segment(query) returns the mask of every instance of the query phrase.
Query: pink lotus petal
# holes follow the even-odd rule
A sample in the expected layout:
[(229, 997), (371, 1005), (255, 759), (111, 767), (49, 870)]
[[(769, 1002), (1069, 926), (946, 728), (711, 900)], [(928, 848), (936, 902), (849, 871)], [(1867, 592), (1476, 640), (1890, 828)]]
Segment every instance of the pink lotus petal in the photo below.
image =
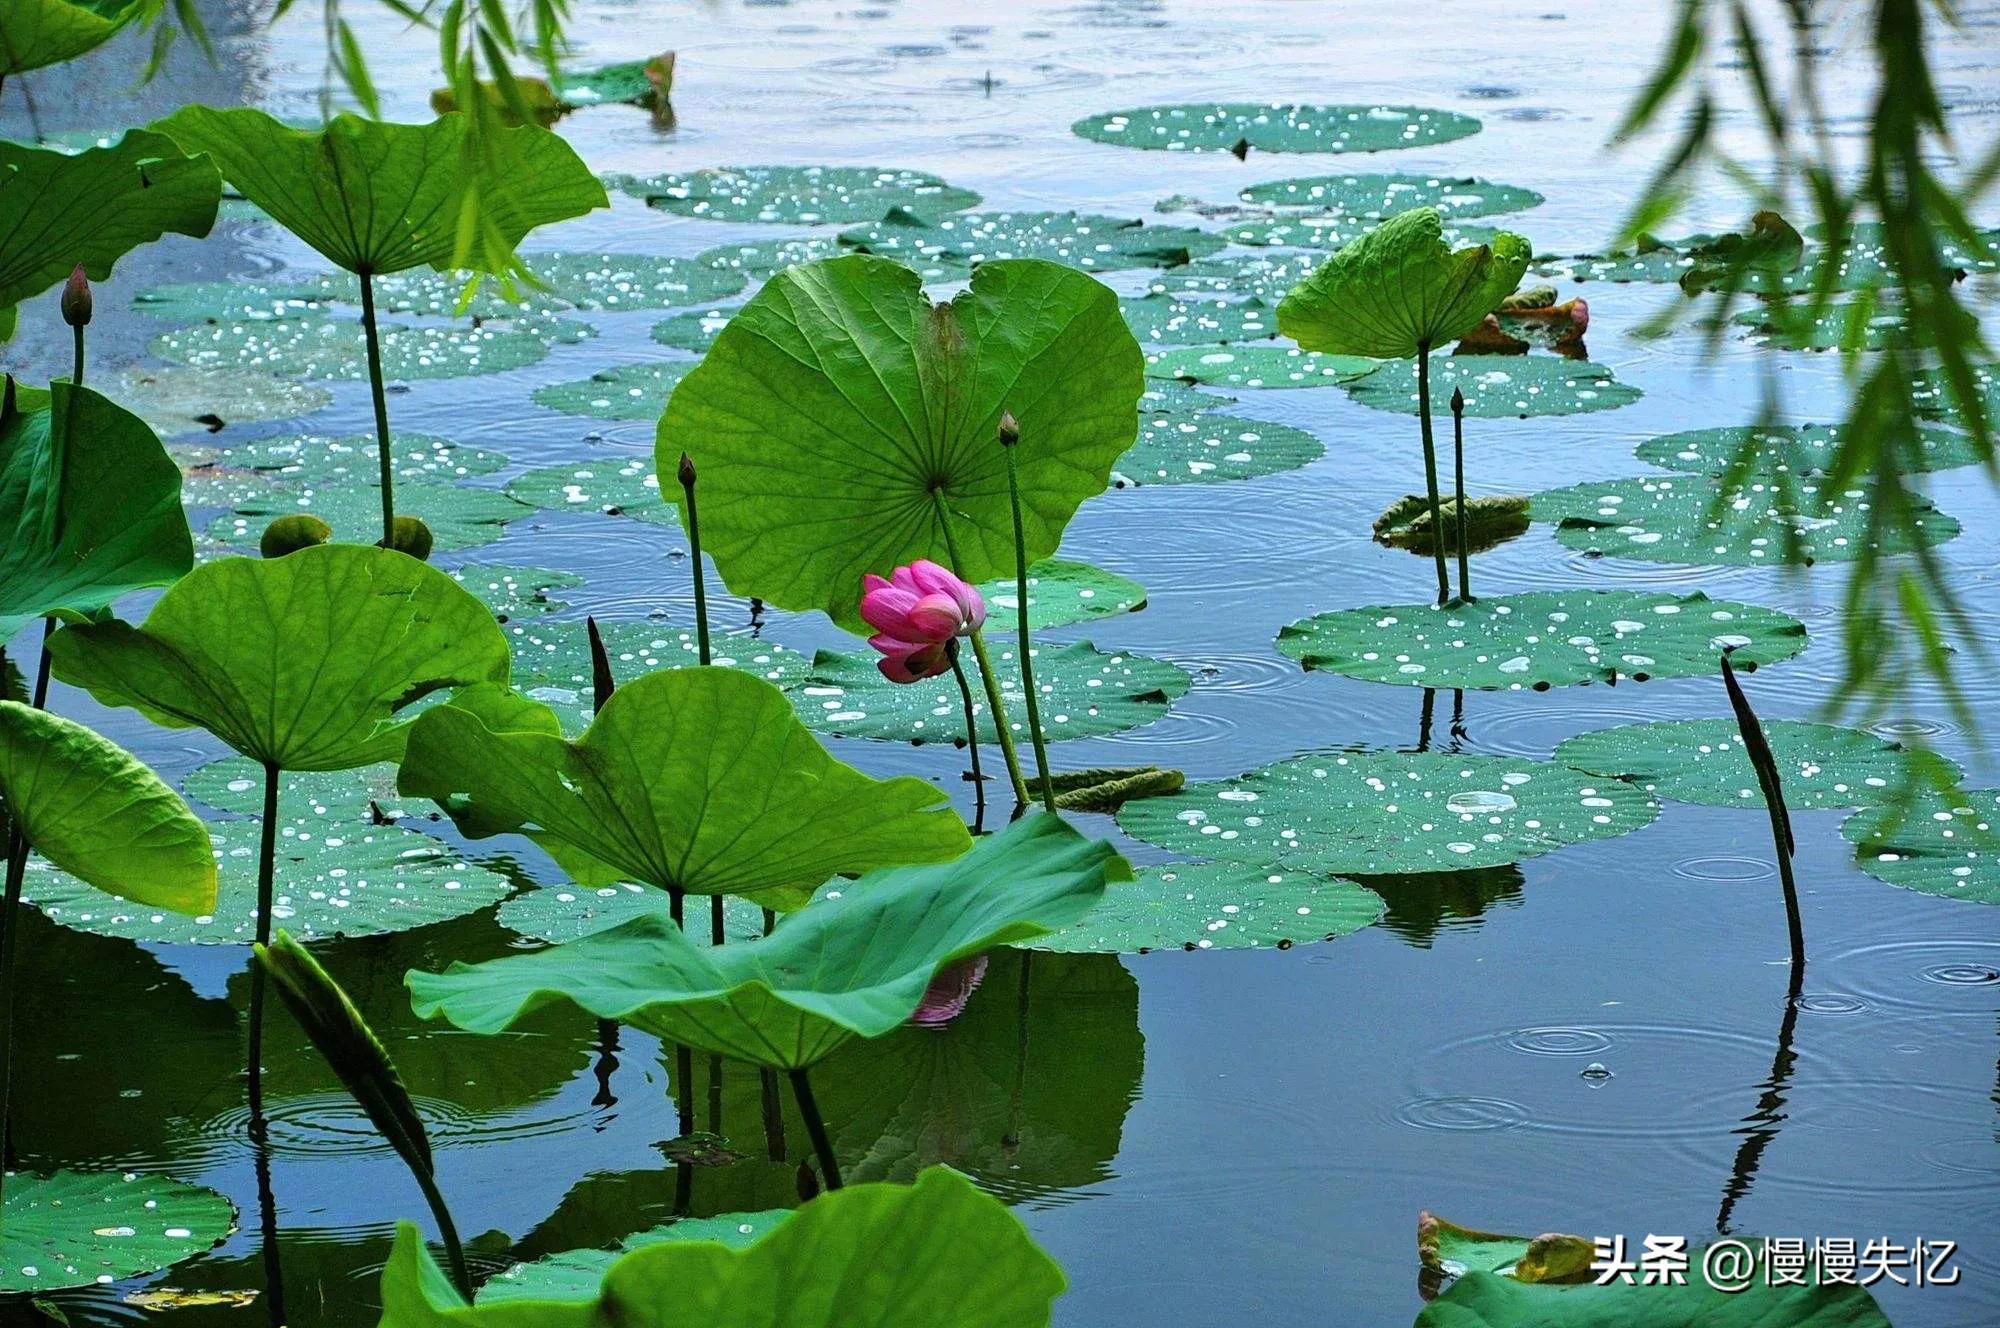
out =
[(980, 986), (987, 970), (987, 956), (982, 955), (947, 966), (934, 977), (908, 1022), (914, 1026), (939, 1027), (950, 1022), (962, 1013), (972, 994)]

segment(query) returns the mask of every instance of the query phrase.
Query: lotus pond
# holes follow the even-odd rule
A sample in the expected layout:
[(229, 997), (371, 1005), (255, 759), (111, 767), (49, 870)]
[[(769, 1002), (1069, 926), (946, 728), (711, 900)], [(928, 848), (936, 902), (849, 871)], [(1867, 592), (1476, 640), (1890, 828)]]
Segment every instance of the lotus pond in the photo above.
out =
[[(0, 1323), (441, 1327), (448, 1324), (1057, 1325), (1336, 1323), (1378, 1327), (1991, 1325), (2000, 1313), (2000, 783), (1992, 445), (1969, 400), (2000, 410), (1991, 353), (1960, 383), (1935, 343), (1891, 224), (1833, 237), (1725, 180), (1685, 200), (1658, 243), (1612, 244), (1680, 132), (1663, 120), (1608, 148), (1681, 21), (1670, 6), (1351, 7), (1163, 1), (570, 5), (560, 119), (501, 130), (438, 99), (437, 41), (384, 6), (267, 17), (220, 5), (137, 86), (151, 38), (65, 0), (0, 0), (0, 305), (18, 304), (0, 432), (0, 825), (15, 837), (4, 964), (13, 1004), (0, 1257)], [(1718, 1240), (1951, 1243), (1952, 1284), (1919, 1286), (1907, 1262), (1859, 1287), (1590, 1286), (1594, 1237)], [(1930, 32), (1928, 73), (1969, 159), (2000, 137), (1999, 7)], [(1865, 20), (1887, 1), (1818, 15), (1825, 139), (1837, 157), (1883, 133)], [(1898, 488), (1852, 467), (1856, 382), (1909, 352)], [(1936, 241), (1969, 327), (1992, 326), (2000, 201)], [(1777, 167), (1753, 108), (1723, 101), (1715, 134), (1752, 172)], [(323, 120), (354, 93), (322, 67), (353, 41), (385, 120)], [(467, 288), (458, 268), (517, 250), (535, 281)], [(1852, 587), (1895, 584), (1886, 617)]]

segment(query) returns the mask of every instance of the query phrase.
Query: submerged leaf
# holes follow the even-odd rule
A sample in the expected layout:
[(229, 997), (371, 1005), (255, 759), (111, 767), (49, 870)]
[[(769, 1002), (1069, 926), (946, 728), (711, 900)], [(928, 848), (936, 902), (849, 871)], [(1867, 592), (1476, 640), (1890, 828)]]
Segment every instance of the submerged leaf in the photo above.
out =
[[(1466, 541), (1468, 553), (1485, 552), (1523, 534), (1530, 528), (1529, 499), (1513, 495), (1489, 495), (1469, 497), (1466, 506)], [(1383, 544), (1428, 557), (1432, 555), (1438, 542), (1428, 499), (1421, 495), (1406, 495), (1390, 505), (1372, 524), (1373, 536)], [(1454, 496), (1442, 499), (1439, 511), (1443, 527), (1442, 542), (1447, 553), (1455, 553), (1458, 543), (1458, 499)]]

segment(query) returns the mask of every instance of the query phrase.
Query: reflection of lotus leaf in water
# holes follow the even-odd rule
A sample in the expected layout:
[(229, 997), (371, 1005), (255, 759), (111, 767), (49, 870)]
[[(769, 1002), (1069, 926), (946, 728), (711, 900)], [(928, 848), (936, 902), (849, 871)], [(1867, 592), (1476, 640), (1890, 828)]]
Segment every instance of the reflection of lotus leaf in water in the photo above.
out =
[(1388, 875), (1358, 875), (1352, 878), (1377, 894), (1386, 905), (1379, 925), (1417, 948), (1428, 948), (1441, 931), (1477, 928), (1486, 911), (1498, 905), (1519, 905), (1525, 880), (1519, 865), (1509, 864), (1477, 871), (1424, 872)]

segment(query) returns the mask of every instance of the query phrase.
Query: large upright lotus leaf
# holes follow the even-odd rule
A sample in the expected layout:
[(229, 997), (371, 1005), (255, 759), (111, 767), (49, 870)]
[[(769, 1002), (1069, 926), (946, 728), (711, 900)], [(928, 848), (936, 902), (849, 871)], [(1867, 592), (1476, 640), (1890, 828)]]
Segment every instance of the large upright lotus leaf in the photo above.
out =
[[(1579, 734), (1557, 745), (1554, 760), (1593, 773), (1632, 780), (1664, 798), (1701, 805), (1761, 808), (1765, 805), (1754, 767), (1733, 719), (1699, 719), (1618, 726)], [(1913, 792), (1921, 780), (1936, 776), (1955, 783), (1958, 767), (1934, 753), (1916, 752), (1857, 729), (1790, 720), (1764, 720), (1761, 725), (1777, 762), (1784, 801), (1791, 810), (1890, 804)]]
[[(185, 154), (165, 135), (132, 129), (113, 145), (71, 153), (0, 140), (0, 325), (5, 325), (14, 305), (63, 281), (80, 262), (92, 280), (107, 280), (116, 261), (132, 249), (174, 232), (199, 238), (209, 234), (222, 190), (217, 168), (206, 156)], [(35, 0), (30, 8), (75, 9), (59, 0)], [(0, 52), (13, 34), (16, 9), (9, 8), (6, 39), (0, 39)]]
[(1890, 1323), (1866, 1289), (1856, 1284), (1807, 1286), (1769, 1285), (1761, 1269), (1746, 1287), (1725, 1290), (1709, 1284), (1702, 1273), (1702, 1251), (1693, 1251), (1687, 1282), (1679, 1285), (1625, 1284), (1567, 1286), (1527, 1282), (1486, 1272), (1470, 1272), (1420, 1313), (1413, 1328), (1890, 1328)]
[(406, 977), (417, 1012), (477, 1033), (499, 1033), (542, 1005), (565, 1000), (595, 1015), (698, 1049), (779, 1069), (809, 1067), (851, 1037), (877, 1038), (896, 1029), (915, 1011), (934, 976), (953, 961), (1061, 929), (1084, 917), (1108, 883), (1130, 873), (1108, 842), (1086, 840), (1057, 816), (1036, 813), (981, 841), (953, 862), (884, 869), (827, 894), (781, 922), (771, 936), (751, 944), (705, 947), (691, 941), (668, 921), (650, 915), (551, 949)]
[(1113, 478), (1122, 484), (1197, 484), (1240, 480), (1296, 469), (1314, 462), (1325, 452), (1317, 436), (1292, 426), (1203, 410), (1142, 412), (1139, 441), (1119, 460)]
[(954, 261), (976, 265), (1011, 259), (1042, 259), (1092, 271), (1108, 271), (1139, 267), (1173, 267), (1224, 248), (1223, 237), (1191, 227), (1153, 225), (1134, 218), (1071, 212), (981, 212), (930, 219), (925, 216), (898, 214), (841, 232), (840, 242), (869, 253), (910, 260)]
[(66, 0), (8, 0), (5, 31), (0, 33), (0, 79), (73, 59), (103, 44), (147, 10), (139, 0), (86, 0), (81, 4)]
[[(1809, 475), (1825, 474), (1844, 444), (1844, 429), (1837, 425), (1770, 426), (1728, 426), (1686, 431), (1654, 437), (1640, 444), (1634, 453), (1639, 459), (1667, 469), (1721, 475), (1744, 461), (1750, 473)], [(1918, 454), (1902, 462), (1911, 473), (1927, 473), (1980, 463), (1981, 459), (1969, 434), (1940, 426), (1926, 425), (1920, 430)]]
[(585, 885), (628, 880), (700, 894), (740, 894), (776, 907), (796, 907), (831, 876), (895, 864), (945, 861), (963, 851), (969, 837), (937, 788), (912, 776), (878, 781), (834, 759), (795, 717), (784, 694), (767, 681), (733, 669), (699, 667), (650, 673), (620, 686), (579, 741), (555, 737), (553, 712), (534, 731), (452, 704), (428, 710), (412, 727), (399, 787), (439, 801), (474, 835), (509, 829), (529, 832)]
[(236, 1211), (228, 1200), (216, 1192), (163, 1177), (116, 1171), (64, 1171), (48, 1175), (14, 1173), (7, 1175), (0, 1221), (0, 1294), (39, 1293), (69, 1288), (98, 1286), (166, 1268), (208, 1251), (234, 1231)]
[(1144, 369), (1149, 378), (1257, 389), (1301, 388), (1345, 384), (1374, 373), (1379, 362), (1359, 356), (1320, 353), (1285, 345), (1241, 345), (1233, 346), (1188, 346), (1147, 354)]
[(1269, 152), (1318, 153), (1369, 152), (1447, 143), (1478, 133), (1482, 125), (1475, 117), (1425, 107), (1375, 104), (1196, 103), (1143, 107), (1082, 118), (1072, 125), (1073, 132), (1084, 138), (1125, 147), (1179, 151), (1241, 151), (1246, 148)]
[[(150, 347), (157, 356), (206, 371), (248, 371), (323, 380), (366, 381), (369, 377), (365, 339), (347, 319), (308, 318), (206, 324), (170, 331), (155, 339)], [(589, 325), (563, 318), (495, 324), (441, 326), (383, 323), (378, 326), (383, 375), (389, 381), (436, 379), (504, 372), (541, 361), (554, 344), (574, 343), (595, 335)]]
[(508, 1301), (593, 1301), (608, 1270), (632, 1250), (674, 1242), (714, 1242), (735, 1250), (758, 1241), (791, 1216), (793, 1210), (777, 1209), (750, 1213), (727, 1213), (705, 1218), (682, 1218), (622, 1239), (615, 1248), (570, 1250), (506, 1268), (479, 1287), (477, 1299), (481, 1308)]
[(1878, 532), (1868, 489), (1858, 486), (1829, 493), (1816, 478), (1750, 475), (1725, 492), (1715, 476), (1680, 474), (1587, 483), (1534, 495), (1530, 509), (1534, 520), (1557, 523), (1557, 538), (1566, 547), (1588, 553), (1659, 562), (1754, 566), (1855, 560), (1869, 554), (1898, 554), (1943, 543), (1959, 534), (1959, 523), (1919, 496), (1910, 496), (1908, 519)]
[(1658, 813), (1658, 804), (1633, 785), (1530, 759), (1461, 754), (1335, 751), (1295, 757), (1228, 780), (1192, 785), (1179, 793), (1127, 803), (1118, 815), (1120, 827), (1135, 837), (1186, 854), (1281, 866), (1329, 875), (1399, 873), (1490, 868), (1534, 857), (1569, 844), (1614, 837), (1648, 825)]
[(2000, 791), (1983, 788), (1948, 794), (1932, 789), (1920, 790), (1916, 797), (1860, 810), (1842, 824), (1842, 834), (1856, 846), (1856, 861), (1863, 871), (1887, 883), (1928, 895), (2000, 905), (2000, 834), (1994, 826), (2000, 819)]
[(895, 208), (907, 208), (932, 216), (978, 205), (981, 196), (920, 171), (864, 167), (762, 165), (706, 169), (692, 172), (618, 179), (619, 187), (661, 210), (710, 220), (746, 222), (851, 223), (877, 218)]
[[(1466, 415), (1471, 418), (1530, 418), (1578, 414), (1620, 408), (1642, 398), (1642, 390), (1618, 380), (1607, 365), (1546, 355), (1502, 356), (1458, 356), (1433, 353), (1430, 384), (1434, 409), (1455, 390), (1463, 393)], [(1355, 402), (1377, 409), (1415, 415), (1419, 408), (1419, 383), (1413, 358), (1385, 363), (1378, 369), (1345, 385)]]
[[(945, 304), (931, 305), (914, 273), (884, 259), (855, 255), (778, 273), (736, 316), (706, 358), (676, 388), (658, 429), (657, 456), (667, 474), (685, 451), (701, 470), (700, 515), (704, 546), (730, 590), (786, 609), (821, 609), (856, 631), (861, 577), (926, 557), (977, 583), (1015, 567), (1006, 460), (996, 435), (1003, 411), (1019, 421), (1016, 454), (1027, 557), (1052, 555), (1076, 506), (1105, 489), (1113, 464), (1134, 440), (1142, 358), (1111, 291), (1083, 274), (1038, 260), (986, 263), (975, 271), (970, 289)], [(947, 507), (960, 560), (952, 559), (941, 528), (938, 503)]]
[(1322, 263), (1278, 305), (1278, 328), (1308, 350), (1386, 359), (1410, 357), (1457, 339), (1479, 325), (1518, 285), (1531, 253), (1526, 239), (1507, 231), (1495, 235), (1492, 244), (1454, 250), (1445, 241), (1437, 210), (1423, 207), (1392, 218)]
[(118, 376), (112, 396), (166, 439), (203, 430), (212, 434), (229, 426), (298, 418), (310, 415), (331, 403), (332, 395), (324, 388), (260, 373), (211, 371), (177, 365), (127, 369)]
[(208, 153), (229, 183), (322, 255), (347, 271), (385, 274), (422, 266), (447, 267), (454, 256), (463, 205), (470, 191), (476, 191), (480, 216), (512, 245), (538, 226), (589, 212), (608, 203), (602, 186), (564, 139), (536, 125), (496, 129), (497, 140), (478, 152), (467, 152), (469, 121), (463, 113), (447, 113), (427, 124), (405, 125), (341, 114), (319, 131), (299, 130), (253, 108), (219, 109), (196, 105), (182, 108), (155, 125), (186, 149)]
[[(1190, 685), (1189, 674), (1173, 663), (1133, 653), (1102, 650), (1085, 640), (1062, 645), (1040, 644), (1033, 647), (1042, 731), (1050, 742), (1119, 732), (1159, 720)], [(950, 673), (908, 684), (892, 683), (882, 676), (870, 655), (823, 650), (817, 653), (806, 676), (787, 685), (799, 712), (812, 727), (838, 735), (924, 743), (946, 741), (963, 745), (965, 734), (964, 703)], [(992, 651), (1004, 706), (1017, 741), (1027, 741), (1025, 690), (1015, 658), (1018, 646), (995, 644)], [(984, 694), (973, 684), (973, 706), (983, 742), (997, 742)]]
[(56, 677), (89, 690), (104, 705), (128, 705), (169, 727), (203, 727), (245, 756), (292, 771), (337, 770), (398, 757), (408, 728), (395, 713), (433, 691), (508, 678), (507, 641), (486, 606), (443, 573), (403, 554), (361, 545), (322, 545), (274, 559), (230, 558), (201, 565), (161, 597), (140, 629), (118, 621), (63, 629), (50, 642)]
[(627, 365), (597, 372), (586, 379), (556, 383), (535, 390), (532, 398), (536, 404), (568, 414), (612, 420), (656, 420), (664, 409), (671, 392), (698, 362), (693, 360), (664, 360)]
[(111, 741), (72, 721), (12, 701), (0, 700), (0, 825), (11, 824), (43, 859), (106, 890), (119, 890), (151, 907), (198, 914), (214, 907), (217, 875), (205, 829), (184, 802), (147, 767)]
[(1162, 948), (1187, 950), (1277, 948), (1336, 939), (1372, 925), (1384, 912), (1381, 898), (1359, 884), (1329, 876), (1235, 862), (1171, 863), (1139, 869), (1136, 882), (1110, 887), (1088, 915), (1075, 925), (1030, 943), (1034, 949), (1082, 953), (1141, 953)]
[(1432, 208), (1445, 218), (1467, 218), (1524, 210), (1541, 204), (1543, 196), (1532, 190), (1465, 177), (1446, 177), (1412, 174), (1369, 174), (1355, 173), (1284, 179), (1250, 186), (1239, 192), (1245, 202), (1292, 208), (1309, 208), (1318, 213), (1336, 212), (1364, 218), (1385, 218), (1417, 208)]
[(1698, 592), (1564, 590), (1482, 598), (1471, 604), (1374, 606), (1324, 613), (1284, 627), (1277, 648), (1306, 667), (1366, 680), (1427, 687), (1516, 690), (1585, 683), (1715, 674), (1722, 650), (1733, 646), (1736, 668), (1747, 669), (1796, 655), (1807, 646), (1806, 630), (1798, 620), (1780, 611), (1738, 602), (1712, 600)]
[(56, 381), (46, 408), (14, 411), (0, 419), (0, 646), (33, 618), (54, 615), (78, 622), (102, 615), (118, 597), (137, 588), (168, 584), (192, 567), (194, 549), (181, 503), (180, 470), (145, 423), (95, 391)]
[(1164, 294), (1155, 294), (1121, 300), (1121, 309), (1138, 339), (1149, 344), (1186, 344), (1203, 345), (1269, 338), (1279, 335), (1273, 310), (1259, 299), (1190, 299)]
[(584, 1328), (614, 1324), (624, 1328), (856, 1328), (1047, 1328), (1052, 1302), (1066, 1286), (1061, 1271), (1003, 1204), (942, 1166), (924, 1172), (914, 1185), (859, 1184), (823, 1194), (750, 1243), (736, 1248), (715, 1240), (667, 1241), (636, 1249), (611, 1266), (595, 1300), (582, 1303), (507, 1300), (493, 1306), (467, 1307), (429, 1255), (415, 1226), (403, 1225), (383, 1278), (383, 1328)]

